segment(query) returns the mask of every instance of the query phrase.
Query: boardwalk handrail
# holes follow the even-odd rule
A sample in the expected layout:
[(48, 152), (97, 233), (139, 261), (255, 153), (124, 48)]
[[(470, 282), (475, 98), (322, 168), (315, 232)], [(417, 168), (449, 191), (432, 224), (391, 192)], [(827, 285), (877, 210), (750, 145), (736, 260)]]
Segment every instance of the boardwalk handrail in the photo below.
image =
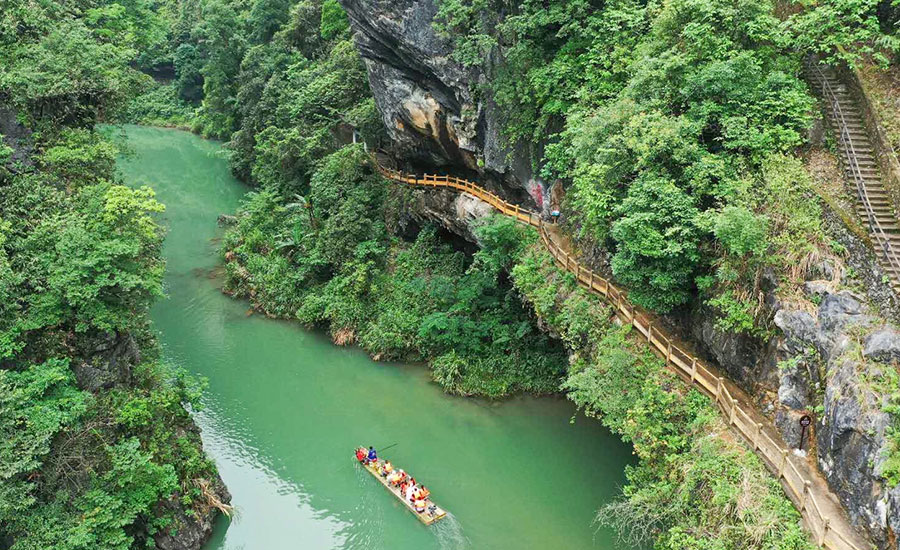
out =
[(840, 105), (837, 94), (833, 90), (817, 62), (807, 63), (816, 71), (816, 75), (822, 86), (823, 95), (828, 99), (831, 106), (832, 117), (839, 128), (839, 140), (843, 144), (849, 171), (854, 182), (858, 196), (863, 205), (870, 229), (889, 264), (896, 272), (900, 274), (900, 260), (896, 256), (884, 229), (878, 220), (871, 203), (867, 188), (858, 163), (858, 156), (849, 132), (849, 128)]
[(473, 183), (453, 176), (424, 175), (420, 176), (386, 168), (375, 162), (377, 169), (389, 180), (415, 186), (446, 187), (467, 193), (489, 204), (498, 211), (538, 230), (542, 243), (560, 267), (574, 274), (578, 284), (607, 301), (621, 320), (631, 325), (665, 361), (667, 367), (711, 398), (728, 422), (748, 443), (762, 459), (768, 470), (777, 477), (801, 515), (805, 515), (810, 530), (819, 546), (832, 550), (869, 550), (857, 544), (831, 525), (831, 519), (823, 516), (822, 507), (814, 493), (809, 489), (812, 484), (796, 465), (794, 456), (776, 433), (768, 433), (764, 424), (733, 397), (724, 379), (699, 358), (683, 349), (656, 327), (648, 314), (628, 301), (626, 293), (610, 281), (590, 270), (553, 242), (540, 214), (514, 205)]

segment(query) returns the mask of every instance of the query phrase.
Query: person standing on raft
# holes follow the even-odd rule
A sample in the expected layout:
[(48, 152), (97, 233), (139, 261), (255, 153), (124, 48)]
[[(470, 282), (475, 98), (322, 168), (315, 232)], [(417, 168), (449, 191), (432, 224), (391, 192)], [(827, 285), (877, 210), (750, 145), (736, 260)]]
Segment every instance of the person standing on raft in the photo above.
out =
[(367, 463), (377, 462), (377, 453), (374, 447), (370, 446), (368, 452), (367, 459)]

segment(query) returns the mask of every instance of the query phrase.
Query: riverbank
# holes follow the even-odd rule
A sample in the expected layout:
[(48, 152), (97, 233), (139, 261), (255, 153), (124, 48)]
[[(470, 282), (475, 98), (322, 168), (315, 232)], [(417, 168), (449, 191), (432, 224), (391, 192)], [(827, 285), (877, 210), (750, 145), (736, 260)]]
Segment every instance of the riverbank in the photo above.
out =
[[(154, 180), (160, 200), (170, 205), (164, 217), (170, 229), (164, 249), (169, 268), (166, 279), (167, 298), (151, 312), (167, 357), (210, 380), (201, 411), (196, 414), (206, 444), (232, 493), (238, 520), (220, 523), (207, 550), (246, 547), (280, 547), (297, 540), (309, 541), (310, 547), (413, 548), (490, 548), (513, 544), (521, 548), (545, 548), (557, 543), (569, 548), (622, 548), (611, 529), (596, 530), (592, 522), (595, 509), (616, 500), (632, 453), (600, 425), (578, 414), (564, 399), (519, 396), (499, 402), (447, 396), (418, 364), (372, 362), (359, 347), (334, 347), (325, 337), (290, 323), (247, 314), (247, 302), (223, 297), (217, 275), (220, 258), (216, 217), (234, 209), (245, 188), (230, 177), (217, 145), (181, 132), (127, 126), (135, 156), (122, 161), (128, 181)], [(426, 531), (354, 465), (351, 451), (358, 444), (386, 445), (400, 443), (388, 453), (411, 469), (455, 517), (454, 530)]]

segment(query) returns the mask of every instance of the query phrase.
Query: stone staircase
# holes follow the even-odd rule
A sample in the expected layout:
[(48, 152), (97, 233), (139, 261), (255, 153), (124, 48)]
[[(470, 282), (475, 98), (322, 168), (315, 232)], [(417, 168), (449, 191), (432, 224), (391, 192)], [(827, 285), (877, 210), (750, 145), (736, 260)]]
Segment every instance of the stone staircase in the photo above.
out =
[(850, 189), (856, 196), (856, 211), (868, 228), (881, 266), (889, 278), (894, 292), (900, 295), (900, 224), (891, 198), (883, 183), (875, 149), (867, 132), (861, 110), (848, 90), (832, 67), (809, 60), (806, 67), (807, 79), (819, 94), (824, 104), (829, 124), (837, 140), (842, 167)]

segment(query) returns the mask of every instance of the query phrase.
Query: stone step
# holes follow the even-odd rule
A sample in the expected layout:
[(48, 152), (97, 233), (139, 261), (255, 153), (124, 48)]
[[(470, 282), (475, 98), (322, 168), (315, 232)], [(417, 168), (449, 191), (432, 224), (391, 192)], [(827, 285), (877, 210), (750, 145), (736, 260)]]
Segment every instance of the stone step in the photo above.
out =
[[(891, 231), (892, 233), (900, 229), (896, 215), (892, 213), (881, 214), (875, 213), (875, 218), (878, 222), (882, 230), (886, 232)], [(857, 210), (857, 214), (863, 221), (868, 222), (869, 218), (864, 210)]]
[[(868, 163), (873, 164), (877, 163), (877, 159), (871, 153), (863, 151), (856, 147), (854, 147), (854, 154), (852, 156), (860, 164), (864, 163)], [(844, 152), (844, 156), (850, 160), (851, 156), (849, 149), (845, 149)]]

